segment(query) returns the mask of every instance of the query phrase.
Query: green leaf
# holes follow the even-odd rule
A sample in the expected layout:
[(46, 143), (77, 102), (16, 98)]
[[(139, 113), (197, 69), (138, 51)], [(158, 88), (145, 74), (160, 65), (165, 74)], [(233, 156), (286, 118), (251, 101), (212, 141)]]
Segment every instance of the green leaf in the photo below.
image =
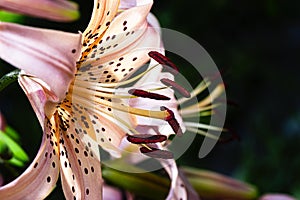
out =
[(12, 154), (12, 153), (6, 143), (1, 139), (0, 140), (0, 159), (7, 160), (11, 159), (13, 155)]
[[(104, 168), (102, 172), (102, 175), (106, 181), (116, 186), (124, 189), (134, 193), (139, 196), (147, 199), (154, 199), (152, 200), (161, 199), (165, 199), (168, 193), (168, 189), (169, 189), (164, 183), (169, 180), (167, 180), (167, 179), (153, 174), (147, 173), (147, 175), (143, 174), (135, 173), (128, 173), (122, 172), (108, 168)], [(152, 176), (156, 176), (154, 181), (150, 180)], [(161, 179), (161, 183), (157, 183), (157, 179)]]
[[(0, 78), (0, 91), (1, 91), (7, 87), (9, 85), (14, 82), (18, 79), (18, 74), (19, 76), (20, 70), (18, 69), (16, 70), (14, 70), (5, 75)], [(1, 22), (1, 18), (0, 20)]]
[(6, 162), (12, 165), (19, 167), (24, 167), (25, 163), (13, 157), (13, 158), (7, 161)]
[(7, 135), (12, 139), (17, 142), (21, 141), (20, 140), (20, 137), (18, 133), (11, 127), (7, 125), (6, 126), (4, 130), (4, 131), (6, 134)]
[(23, 22), (23, 18), (24, 18), (22, 15), (6, 11), (0, 11), (0, 21), (7, 22), (21, 23)]
[(4, 141), (7, 145), (13, 154), (13, 158), (24, 162), (28, 162), (29, 160), (29, 158), (25, 151), (13, 140), (7, 135), (2, 131), (0, 129), (0, 139)]

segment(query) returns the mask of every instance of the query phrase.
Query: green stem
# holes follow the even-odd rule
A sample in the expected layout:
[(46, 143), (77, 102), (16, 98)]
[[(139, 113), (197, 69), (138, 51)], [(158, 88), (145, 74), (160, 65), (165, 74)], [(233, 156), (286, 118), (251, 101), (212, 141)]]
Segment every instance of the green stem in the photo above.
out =
[[(188, 180), (191, 184), (200, 197), (207, 199), (228, 199), (251, 200), (257, 198), (257, 189), (253, 186), (248, 184), (214, 172), (186, 167), (181, 168), (186, 176)], [(120, 171), (107, 167), (103, 167), (102, 174), (104, 179), (109, 183), (117, 187), (124, 189), (133, 193), (138, 196), (148, 200), (165, 199), (168, 193), (170, 185), (169, 179), (152, 173), (128, 173)], [(138, 171), (143, 170), (121, 162), (117, 162), (116, 165), (121, 164), (122, 167), (126, 169), (134, 169)]]
[(105, 167), (104, 169), (103, 167), (102, 175), (105, 180), (110, 183), (118, 187), (122, 188), (126, 190), (134, 193), (139, 196), (149, 200), (163, 199), (167, 196), (169, 187), (169, 183), (168, 179), (159, 176), (151, 173), (147, 173), (143, 174), (137, 173), (135, 174), (118, 171), (110, 168)]
[(19, 76), (20, 71), (21, 70), (17, 69), (15, 70), (14, 70), (5, 75), (0, 78), (0, 92), (4, 89), (9, 85), (14, 82), (18, 79), (18, 74)]

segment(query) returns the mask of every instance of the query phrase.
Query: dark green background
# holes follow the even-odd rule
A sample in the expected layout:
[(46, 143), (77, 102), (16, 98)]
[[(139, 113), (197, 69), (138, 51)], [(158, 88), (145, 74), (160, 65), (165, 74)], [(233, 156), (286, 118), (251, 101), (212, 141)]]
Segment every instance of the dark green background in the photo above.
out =
[[(231, 143), (219, 145), (205, 158), (201, 160), (197, 159), (199, 140), (195, 141), (191, 149), (180, 161), (183, 164), (206, 168), (227, 174), (257, 185), (261, 193), (270, 192), (284, 192), (292, 194), (300, 198), (300, 158), (299, 154), (300, 146), (300, 104), (299, 85), (300, 81), (299, 70), (300, 36), (300, 1), (295, 0), (279, 1), (272, 0), (252, 1), (248, 0), (240, 1), (219, 0), (201, 1), (160, 0), (155, 2), (153, 11), (160, 21), (162, 27), (176, 30), (186, 34), (198, 41), (209, 53), (223, 74), (226, 85), (227, 98), (237, 106), (230, 106), (226, 124), (241, 137), (241, 141), (235, 141)], [(14, 84), (0, 94), (1, 110), (9, 122), (22, 136), (23, 146), (32, 159), (35, 155), (39, 146), (41, 130), (28, 102), (17, 84)], [(93, 1), (80, 0), (81, 17), (76, 23), (62, 24), (27, 17), (23, 23), (34, 26), (51, 28), (75, 32), (84, 30), (88, 22)], [(1, 63), (1, 75), (10, 70), (6, 63)], [(183, 67), (182, 72), (188, 75), (188, 69)], [(197, 80), (187, 77), (192, 82)]]

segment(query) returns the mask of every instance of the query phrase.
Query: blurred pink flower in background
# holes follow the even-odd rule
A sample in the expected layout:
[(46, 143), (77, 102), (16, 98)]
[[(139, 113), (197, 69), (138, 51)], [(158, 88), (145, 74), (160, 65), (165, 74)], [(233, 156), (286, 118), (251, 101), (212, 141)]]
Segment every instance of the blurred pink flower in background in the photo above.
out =
[(296, 200), (295, 198), (285, 194), (274, 193), (272, 194), (266, 194), (259, 198), (259, 200)]
[(72, 21), (78, 19), (79, 17), (78, 5), (75, 3), (71, 1), (63, 0), (0, 0), (0, 9), (4, 9), (5, 10), (37, 17), (44, 18), (50, 20), (65, 22)]

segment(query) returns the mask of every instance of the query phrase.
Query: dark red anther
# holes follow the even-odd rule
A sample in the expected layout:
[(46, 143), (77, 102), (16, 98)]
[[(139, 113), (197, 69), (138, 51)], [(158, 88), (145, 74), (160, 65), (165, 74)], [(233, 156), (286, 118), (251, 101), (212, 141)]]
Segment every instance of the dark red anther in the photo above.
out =
[(190, 92), (188, 92), (185, 88), (173, 81), (169, 79), (165, 78), (161, 79), (161, 81), (164, 85), (169, 86), (171, 87), (183, 96), (187, 98), (189, 98), (191, 96)]
[(131, 89), (127, 92), (132, 95), (144, 98), (148, 98), (158, 100), (170, 100), (170, 98), (166, 96), (154, 93), (149, 92), (139, 89)]
[(184, 135), (183, 134), (182, 130), (179, 124), (174, 115), (173, 111), (167, 108), (168, 107), (161, 106), (161, 111), (167, 111), (169, 115), (165, 119), (169, 124), (175, 133), (176, 135), (180, 136)]
[[(179, 71), (177, 66), (168, 58), (160, 53), (156, 51), (150, 51), (148, 54), (148, 55), (160, 64), (163, 65), (164, 69), (169, 72), (173, 74), (173, 75), (177, 75)], [(169, 67), (166, 67), (167, 66)]]
[(173, 159), (174, 157), (172, 152), (168, 151), (155, 148), (153, 148), (149, 149), (145, 147), (141, 147), (140, 150), (140, 152), (150, 157), (156, 158), (169, 159)]
[(167, 136), (163, 135), (153, 135), (145, 134), (142, 134), (138, 135), (134, 135), (136, 136), (131, 135), (127, 135), (127, 140), (132, 143), (137, 144), (142, 144), (155, 143), (162, 142), (167, 140)]

